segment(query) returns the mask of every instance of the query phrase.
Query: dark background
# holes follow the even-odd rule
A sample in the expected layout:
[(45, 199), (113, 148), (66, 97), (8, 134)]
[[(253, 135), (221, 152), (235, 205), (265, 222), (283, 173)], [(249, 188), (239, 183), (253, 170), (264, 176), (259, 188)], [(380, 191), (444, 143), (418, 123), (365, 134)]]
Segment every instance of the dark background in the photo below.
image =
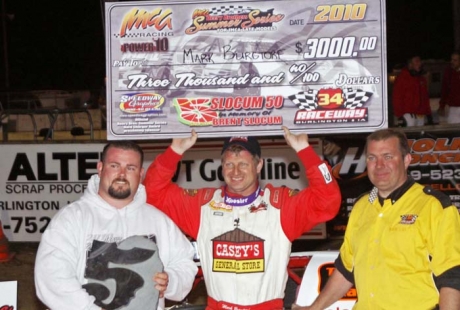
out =
[[(0, 41), (2, 43), (0, 67), (0, 90), (29, 90), (62, 89), (68, 90), (99, 89), (102, 85), (106, 74), (105, 61), (105, 43), (101, 0), (69, 1), (41, 0), (0, 0), (6, 9), (5, 30), (6, 37), (9, 74), (9, 87), (6, 87), (4, 51), (5, 47), (3, 37)], [(454, 46), (454, 32), (452, 6), (451, 0), (434, 1), (430, 0), (386, 0), (387, 37), (387, 69), (389, 73), (393, 67), (404, 62), (411, 55), (418, 54), (424, 59), (439, 59), (448, 61)]]

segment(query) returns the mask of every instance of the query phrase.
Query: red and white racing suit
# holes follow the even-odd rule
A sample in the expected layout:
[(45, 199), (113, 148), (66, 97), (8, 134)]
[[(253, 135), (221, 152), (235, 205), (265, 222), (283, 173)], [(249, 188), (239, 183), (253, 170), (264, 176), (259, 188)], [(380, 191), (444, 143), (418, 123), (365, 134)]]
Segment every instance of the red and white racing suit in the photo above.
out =
[(149, 168), (144, 181), (148, 197), (148, 202), (168, 214), (185, 233), (197, 240), (198, 251), (208, 294), (208, 302), (207, 309), (262, 310), (283, 308), (283, 297), (288, 276), (287, 270), (291, 249), (291, 242), (319, 223), (329, 220), (337, 214), (341, 201), (341, 197), (338, 185), (331, 175), (329, 166), (318, 157), (311, 146), (299, 151), (298, 155), (305, 167), (309, 186), (301, 191), (293, 190), (286, 187), (274, 187), (269, 184), (259, 191), (251, 203), (244, 204), (245, 197), (235, 198), (238, 207), (224, 202), (225, 188), (205, 188), (196, 190), (184, 189), (171, 182), (181, 156), (176, 153), (169, 147), (163, 154), (159, 155)]

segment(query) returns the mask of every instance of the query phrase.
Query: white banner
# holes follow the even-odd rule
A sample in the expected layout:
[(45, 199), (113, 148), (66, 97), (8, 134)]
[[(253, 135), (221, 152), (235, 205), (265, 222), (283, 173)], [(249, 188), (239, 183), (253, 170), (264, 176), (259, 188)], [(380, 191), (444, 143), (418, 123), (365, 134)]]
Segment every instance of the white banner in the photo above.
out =
[[(311, 252), (311, 258), (306, 267), (298, 294), (296, 304), (303, 306), (308, 306), (314, 301), (324, 287), (329, 277), (332, 273), (334, 269), (334, 262), (340, 252), (337, 251), (327, 251), (322, 252)], [(355, 288), (351, 288), (341, 299), (325, 309), (326, 310), (351, 310), (356, 302), (357, 296)], [(309, 252), (299, 252), (301, 253), (296, 253), (296, 255), (308, 256)]]
[[(39, 241), (43, 232), (55, 213), (69, 203), (79, 198), (83, 193), (87, 185), (87, 181), (91, 175), (97, 173), (96, 167), (104, 144), (49, 144), (45, 145), (29, 144), (0, 145), (1, 158), (0, 165), (0, 217), (4, 233), (10, 241)], [(217, 187), (223, 184), (220, 163), (221, 141), (217, 142), (200, 142), (184, 155), (174, 181), (185, 188)], [(277, 186), (283, 185), (300, 190), (307, 185), (304, 170), (295, 153), (283, 140), (260, 140), (262, 155), (265, 161), (260, 177), (261, 183), (269, 182)], [(144, 168), (148, 167), (157, 154), (165, 150), (168, 144), (153, 143), (140, 143), (145, 153)], [(322, 239), (326, 237), (325, 225), (321, 224), (311, 231), (305, 238)], [(315, 149), (321, 155), (321, 141), (312, 139), (310, 143)]]
[(6, 281), (4, 282), (0, 282), (0, 310), (14, 310), (18, 309), (17, 306), (17, 281)]

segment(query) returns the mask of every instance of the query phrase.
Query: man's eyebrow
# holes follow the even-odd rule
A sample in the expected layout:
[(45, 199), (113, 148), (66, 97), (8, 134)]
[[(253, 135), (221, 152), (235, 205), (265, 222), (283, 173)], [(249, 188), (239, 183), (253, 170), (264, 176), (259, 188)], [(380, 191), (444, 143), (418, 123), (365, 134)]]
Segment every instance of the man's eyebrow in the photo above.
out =
[(121, 164), (117, 161), (106, 161), (107, 164)]
[(380, 154), (372, 153), (368, 153), (367, 156), (381, 156), (390, 155), (394, 155), (394, 153), (390, 152), (386, 152), (384, 153), (378, 153)]

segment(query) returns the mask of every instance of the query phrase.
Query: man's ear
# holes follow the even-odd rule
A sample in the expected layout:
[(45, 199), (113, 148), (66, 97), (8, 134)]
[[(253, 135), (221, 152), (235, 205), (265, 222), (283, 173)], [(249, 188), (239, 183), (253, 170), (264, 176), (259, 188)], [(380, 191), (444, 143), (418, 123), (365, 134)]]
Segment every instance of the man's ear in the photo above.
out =
[(263, 159), (259, 159), (259, 161), (257, 165), (257, 173), (260, 173), (262, 169), (263, 165)]
[(101, 174), (103, 168), (103, 164), (100, 160), (97, 164), (97, 171), (100, 178)]
[(140, 178), (142, 181), (145, 175), (145, 170), (143, 166), (140, 171)]
[(404, 165), (406, 169), (406, 171), (409, 166), (412, 160), (412, 156), (409, 152), (409, 154), (406, 154), (405, 158), (404, 156)]

